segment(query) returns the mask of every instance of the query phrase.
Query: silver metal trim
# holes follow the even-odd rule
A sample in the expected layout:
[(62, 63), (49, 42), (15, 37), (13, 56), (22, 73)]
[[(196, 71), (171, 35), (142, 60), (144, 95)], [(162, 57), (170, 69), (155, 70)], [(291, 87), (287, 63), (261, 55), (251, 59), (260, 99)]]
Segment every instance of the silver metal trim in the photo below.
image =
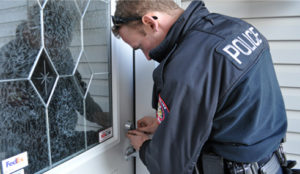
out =
[(56, 75), (58, 76), (59, 74), (57, 71), (55, 66), (54, 63), (53, 63), (51, 58), (49, 54), (48, 53), (47, 49), (44, 49), (45, 53), (46, 53), (47, 57), (51, 64), (54, 70)]
[(52, 166), (52, 161), (51, 144), (50, 129), (48, 110), (48, 107), (45, 108), (46, 120), (46, 127), (47, 133), (46, 131), (48, 143), (48, 153), (49, 163), (50, 169)]
[(87, 3), (82, 15), (82, 19), (84, 17), (86, 12), (89, 7), (90, 1), (92, 0), (89, 0), (88, 3)]
[(79, 56), (74, 67), (74, 69), (72, 73), (72, 76), (74, 76), (78, 67), (79, 63), (81, 59), (81, 57), (83, 53), (83, 48), (79, 54)]
[(29, 81), (31, 84), (36, 93), (40, 99), (46, 109), (47, 106), (44, 100), (35, 86), (31, 79), (29, 79)]
[(52, 87), (52, 90), (48, 98), (48, 100), (46, 104), (47, 109), (48, 108), (51, 100), (52, 100), (52, 96), (53, 96), (57, 85), (59, 80), (59, 78), (57, 75), (55, 82)]
[(46, 104), (47, 109), (49, 105), (55, 90), (59, 79), (59, 75), (57, 71), (55, 65), (54, 67), (54, 63), (53, 63), (51, 58), (46, 49), (44, 49), (45, 53), (47, 57), (48, 61), (50, 61), (50, 63), (56, 75), (56, 79), (52, 87), (51, 93), (50, 94), (48, 98), (48, 100)]
[(47, 0), (45, 0), (44, 4), (43, 4), (41, 9), (40, 10), (40, 23), (41, 27), (40, 25), (41, 29), (41, 34), (40, 32), (41, 36), (41, 47), (45, 48), (43, 47), (45, 47), (44, 40), (44, 13), (43, 15), (45, 5), (47, 4)]
[(107, 72), (102, 72), (104, 73), (92, 73), (95, 75), (109, 75), (111, 73)]
[(59, 75), (59, 78), (66, 78), (73, 77), (73, 75)]
[(18, 79), (8, 79), (0, 80), (0, 83), (12, 82), (19, 81), (25, 81), (30, 79), (26, 78), (20, 78)]
[(30, 80), (32, 76), (34, 71), (36, 68), (37, 64), (40, 59), (42, 53), (44, 49), (44, 47), (42, 46), (37, 56), (36, 55), (36, 60), (34, 62), (33, 66), (30, 68), (32, 68), (29, 74), (28, 79), (29, 80)]
[[(107, 40), (106, 38), (107, 43), (107, 47), (108, 65), (108, 73), (109, 91), (109, 112), (111, 113), (112, 121), (112, 125), (111, 125), (115, 130), (114, 126), (117, 126), (118, 125), (114, 125), (115, 120), (118, 120), (118, 118), (114, 117), (115, 110), (114, 112), (113, 109), (113, 87), (112, 70), (112, 40), (111, 35), (112, 37), (111, 26), (111, 1), (109, 0), (107, 0), (107, 6), (106, 12), (107, 19), (106, 21), (107, 25), (106, 24), (107, 30)], [(117, 136), (115, 135), (117, 134), (113, 133), (113, 137)]]
[(85, 99), (83, 100), (85, 100), (89, 92), (91, 84), (93, 80), (94, 76), (94, 74), (92, 74), (89, 81), (88, 85), (83, 98)]
[(87, 62), (87, 64), (89, 67), (89, 69), (92, 75), (94, 72), (94, 71), (89, 62), (87, 55), (86, 56), (85, 51), (83, 51), (84, 56)]
[[(71, 76), (73, 77), (70, 77), (73, 81), (76, 88), (79, 92), (81, 97), (84, 98), (84, 93), (83, 89), (80, 85), (77, 78), (75, 76)], [(69, 78), (68, 76), (67, 78)]]
[(87, 120), (86, 115), (86, 101), (84, 97), (82, 101), (83, 103), (83, 110), (84, 114), (83, 112), (84, 116), (84, 137), (85, 145), (85, 149), (89, 148), (88, 147), (87, 140), (88, 142), (87, 137), (87, 127), (86, 129), (87, 125), (86, 118)]
[(36, 0), (39, 1), (41, 8), (44, 8), (46, 3), (47, 3), (48, 0), (44, 0), (46, 1), (42, 3), (40, 1), (42, 0)]

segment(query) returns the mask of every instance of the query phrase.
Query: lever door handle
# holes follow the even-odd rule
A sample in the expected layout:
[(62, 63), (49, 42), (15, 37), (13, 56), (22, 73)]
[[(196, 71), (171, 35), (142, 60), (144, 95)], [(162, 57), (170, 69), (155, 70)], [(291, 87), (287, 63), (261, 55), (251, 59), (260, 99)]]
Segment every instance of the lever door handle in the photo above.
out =
[(135, 157), (137, 157), (138, 153), (133, 147), (134, 146), (129, 146), (126, 150), (124, 156), (125, 160), (127, 161), (132, 158)]
[(130, 121), (127, 121), (124, 125), (124, 126), (127, 131), (132, 130), (136, 129), (135, 128), (134, 124)]
[[(126, 150), (124, 154), (124, 157), (126, 161), (127, 161), (132, 158), (135, 157), (137, 157), (137, 153), (138, 154), (134, 148), (132, 147), (134, 146), (129, 146)], [(135, 128), (134, 124), (130, 121), (127, 121), (124, 125), (124, 126), (127, 131), (132, 130), (136, 129)]]

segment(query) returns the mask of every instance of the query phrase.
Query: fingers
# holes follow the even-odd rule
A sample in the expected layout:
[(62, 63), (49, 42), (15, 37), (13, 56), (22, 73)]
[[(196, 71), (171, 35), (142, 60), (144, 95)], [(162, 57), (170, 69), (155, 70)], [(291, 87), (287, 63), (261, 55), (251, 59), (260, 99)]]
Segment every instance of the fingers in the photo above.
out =
[(152, 123), (154, 119), (155, 121), (156, 119), (157, 118), (150, 116), (146, 116), (141, 119), (137, 121), (138, 126), (143, 127), (144, 127)]
[(128, 132), (126, 136), (130, 139), (130, 141), (132, 146), (137, 150), (139, 150), (142, 145), (145, 141), (149, 139), (149, 136), (144, 133), (137, 130), (132, 130), (128, 131)]
[(137, 129), (137, 131), (142, 132), (143, 132), (143, 133), (148, 135), (149, 133), (150, 132), (146, 129)]
[(136, 135), (129, 134), (125, 135), (131, 140), (132, 138), (136, 136)]
[(158, 126), (159, 125), (157, 121), (156, 120), (152, 122), (150, 122), (152, 123), (147, 125), (147, 126), (142, 127), (138, 127), (137, 130), (141, 132), (143, 132), (149, 134), (149, 133), (152, 134), (154, 133)]
[(128, 133), (129, 135), (142, 136), (146, 134), (142, 132), (137, 130), (132, 130), (128, 131)]
[(148, 124), (147, 120), (143, 119), (137, 121), (137, 126), (140, 127), (146, 127), (149, 123)]
[(141, 121), (139, 122), (138, 123), (138, 128), (142, 128), (147, 126), (147, 124)]

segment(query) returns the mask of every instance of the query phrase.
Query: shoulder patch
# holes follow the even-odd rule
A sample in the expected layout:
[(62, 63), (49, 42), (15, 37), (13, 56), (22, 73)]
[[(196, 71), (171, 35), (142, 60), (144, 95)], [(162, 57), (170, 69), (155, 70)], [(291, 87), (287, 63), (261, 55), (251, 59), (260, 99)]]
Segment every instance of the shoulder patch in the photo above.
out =
[(245, 69), (243, 68), (247, 67), (248, 63), (252, 61), (260, 51), (258, 50), (261, 50), (263, 46), (263, 36), (251, 26), (251, 27), (239, 34), (229, 38), (224, 41), (217, 47), (216, 51), (223, 55), (231, 61), (236, 67), (240, 69)]
[(157, 120), (159, 124), (168, 116), (169, 112), (169, 110), (167, 106), (159, 94), (158, 105), (156, 113)]

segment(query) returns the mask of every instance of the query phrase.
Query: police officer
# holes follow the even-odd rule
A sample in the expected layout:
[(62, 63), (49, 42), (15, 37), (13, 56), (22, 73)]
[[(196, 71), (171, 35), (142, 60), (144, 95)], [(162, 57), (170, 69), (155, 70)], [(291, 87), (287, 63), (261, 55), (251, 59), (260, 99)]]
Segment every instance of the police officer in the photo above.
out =
[[(283, 99), (273, 66), (268, 43), (265, 37), (253, 26), (239, 19), (209, 12), (202, 1), (195, 1), (184, 11), (171, 0), (143, 1), (122, 0), (117, 2), (116, 11), (113, 17), (113, 33), (121, 38), (134, 49), (141, 49), (148, 60), (152, 59), (160, 63), (153, 73), (154, 82), (152, 107), (157, 110), (156, 118), (146, 117), (138, 121), (138, 130), (129, 131), (127, 135), (135, 149), (139, 151), (141, 159), (147, 167), (151, 174), (176, 174), (209, 173), (213, 174), (232, 173), (257, 173), (278, 174), (282, 173), (282, 166), (288, 166), (280, 145), (286, 133), (287, 121)], [(154, 134), (151, 140), (147, 134)]]

